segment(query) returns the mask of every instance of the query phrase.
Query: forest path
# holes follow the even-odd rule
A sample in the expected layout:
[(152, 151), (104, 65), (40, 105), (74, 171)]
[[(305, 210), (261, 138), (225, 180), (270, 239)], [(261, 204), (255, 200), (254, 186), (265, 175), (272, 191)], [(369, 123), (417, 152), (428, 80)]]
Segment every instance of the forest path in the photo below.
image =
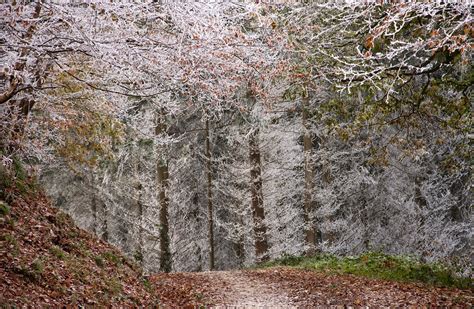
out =
[(205, 272), (201, 274), (212, 282), (219, 282), (219, 285), (223, 286), (212, 298), (214, 305), (210, 308), (223, 309), (237, 309), (248, 308), (269, 309), (297, 308), (285, 291), (281, 289), (277, 282), (269, 282), (255, 275), (250, 276), (250, 273), (245, 271), (217, 271), (215, 272)]
[(202, 272), (157, 274), (149, 278), (159, 294), (160, 301), (164, 308), (200, 308), (233, 309), (306, 308), (342, 306), (401, 307), (411, 306), (418, 307), (441, 307), (474, 308), (474, 290), (470, 289), (464, 290), (436, 287), (420, 283), (399, 282), (365, 278), (350, 275), (320, 272), (295, 268), (275, 267), (265, 269), (225, 271), (210, 271)]

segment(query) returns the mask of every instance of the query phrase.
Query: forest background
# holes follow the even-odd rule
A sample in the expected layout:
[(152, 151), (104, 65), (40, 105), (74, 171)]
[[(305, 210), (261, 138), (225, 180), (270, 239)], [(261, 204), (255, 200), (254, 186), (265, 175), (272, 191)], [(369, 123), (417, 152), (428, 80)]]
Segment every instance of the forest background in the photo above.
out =
[(474, 31), (471, 5), (464, 2), (361, 3), (308, 1), (276, 4), (258, 1), (117, 3), (60, 1), (13, 2), (0, 5), (0, 169), (17, 177), (19, 162), (25, 162), (60, 208), (71, 214), (77, 223), (135, 258), (148, 271), (193, 271), (235, 268), (278, 257), (326, 252), (345, 256), (373, 250), (415, 256), (427, 261), (449, 261), (470, 272), (473, 233), (472, 224), (472, 52)]

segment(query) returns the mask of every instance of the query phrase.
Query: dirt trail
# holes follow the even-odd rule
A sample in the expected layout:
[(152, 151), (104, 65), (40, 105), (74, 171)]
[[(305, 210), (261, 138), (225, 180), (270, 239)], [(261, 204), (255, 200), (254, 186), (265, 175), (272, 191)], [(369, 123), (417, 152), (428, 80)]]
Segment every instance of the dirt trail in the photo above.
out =
[(237, 271), (220, 271), (218, 272), (205, 272), (201, 274), (206, 277), (212, 282), (219, 282), (223, 287), (220, 292), (213, 297), (214, 305), (210, 308), (223, 309), (240, 309), (247, 308), (270, 309), (297, 308), (290, 297), (276, 284), (265, 282), (254, 277), (248, 276), (247, 272)]

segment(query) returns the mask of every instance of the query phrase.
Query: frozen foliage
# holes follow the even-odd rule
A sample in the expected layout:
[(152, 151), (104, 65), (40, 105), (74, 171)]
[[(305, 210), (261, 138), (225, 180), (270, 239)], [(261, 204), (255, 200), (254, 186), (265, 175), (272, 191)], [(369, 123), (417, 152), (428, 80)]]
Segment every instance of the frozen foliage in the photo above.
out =
[(469, 258), (472, 233), (471, 213), (468, 206), (471, 202), (468, 192), (468, 171), (465, 169), (453, 174), (444, 173), (439, 161), (432, 159), (446, 150), (438, 147), (427, 153), (418, 162), (410, 158), (399, 160), (395, 159), (400, 152), (394, 148), (390, 149), (393, 153), (386, 167), (380, 168), (370, 167), (368, 149), (351, 147), (350, 149), (337, 150), (342, 146), (333, 140), (315, 154), (314, 160), (321, 163), (320, 185), (315, 191), (315, 199), (320, 206), (315, 215), (322, 222), (323, 247), (328, 251), (341, 254), (357, 253), (369, 250), (378, 250), (398, 254), (412, 254), (421, 256), (431, 261), (445, 258), (448, 252), (457, 257)]
[(116, 245), (140, 262), (147, 271), (192, 271), (233, 268), (288, 254), (309, 254), (319, 251), (346, 255), (371, 250), (416, 255), (430, 261), (445, 259), (469, 262), (473, 239), (470, 152), (472, 133), (472, 7), (462, 3), (420, 3), (379, 4), (372, 1), (305, 2), (227, 1), (179, 1), (107, 3), (100, 1), (83, 2), (49, 2), (0, 4), (0, 152), (2, 166), (11, 164), (13, 156), (24, 156), (41, 172), (41, 180), (58, 206), (69, 212), (80, 225)]

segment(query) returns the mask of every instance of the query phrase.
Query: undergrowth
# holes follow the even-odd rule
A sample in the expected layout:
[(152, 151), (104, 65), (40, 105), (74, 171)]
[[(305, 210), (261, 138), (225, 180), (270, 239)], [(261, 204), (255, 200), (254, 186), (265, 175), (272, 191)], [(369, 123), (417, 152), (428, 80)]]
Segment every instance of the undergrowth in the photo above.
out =
[[(14, 195), (29, 196), (33, 196), (38, 190), (38, 186), (37, 179), (28, 174), (28, 172), (21, 160), (16, 157), (13, 157), (11, 166), (5, 167), (7, 166), (0, 165), (0, 200), (4, 200), (8, 202), (12, 201), (14, 199)], [(1, 149), (0, 154), (1, 156)]]
[(432, 285), (447, 287), (455, 287), (463, 289), (473, 289), (473, 279), (456, 276), (456, 271), (453, 267), (440, 263), (424, 263), (415, 258), (406, 256), (393, 256), (376, 252), (369, 252), (359, 256), (353, 257), (339, 257), (332, 255), (325, 254), (308, 257), (298, 256), (286, 256), (280, 259), (264, 263), (258, 266), (265, 268), (267, 267), (286, 266), (342, 274), (350, 274), (372, 278), (396, 281), (409, 282), (421, 282)]

